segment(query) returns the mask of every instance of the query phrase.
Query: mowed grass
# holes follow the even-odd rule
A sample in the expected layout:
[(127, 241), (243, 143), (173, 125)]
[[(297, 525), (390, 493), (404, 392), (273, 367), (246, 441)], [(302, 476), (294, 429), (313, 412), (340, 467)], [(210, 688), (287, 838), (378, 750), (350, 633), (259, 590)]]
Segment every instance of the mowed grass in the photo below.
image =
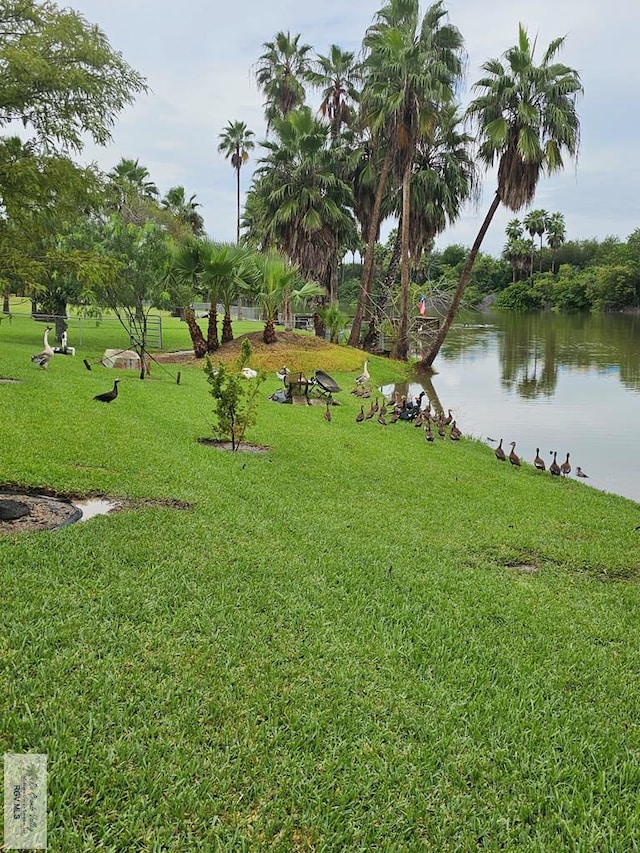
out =
[[(54, 851), (333, 850), (544, 850), (617, 851), (638, 849), (640, 771), (639, 506), (625, 499), (496, 462), (490, 449), (473, 440), (425, 442), (421, 431), (408, 424), (354, 423), (360, 403), (347, 393), (362, 365), (362, 354), (344, 348), (316, 364), (321, 370), (348, 358), (342, 372), (330, 372), (344, 388), (327, 424), (321, 406), (281, 406), (266, 399), (280, 384), (271, 373), (250, 440), (270, 447), (266, 454), (228, 454), (197, 443), (210, 432), (212, 404), (204, 374), (197, 366), (164, 367), (142, 383), (133, 372), (121, 372), (120, 397), (110, 406), (94, 403), (92, 396), (111, 387), (114, 371), (82, 366), (116, 343), (97, 332), (76, 358), (55, 357), (47, 372), (36, 369), (28, 357), (41, 348), (42, 326), (26, 320), (0, 324), (0, 375), (22, 380), (0, 386), (0, 483), (35, 486), (69, 495), (100, 494), (136, 500), (130, 509), (52, 532), (0, 538), (2, 709), (0, 744), (3, 752), (41, 751), (49, 755), (49, 849)], [(393, 379), (394, 363), (372, 358), (371, 375), (379, 383)], [(178, 349), (187, 330), (175, 321), (169, 334)]]

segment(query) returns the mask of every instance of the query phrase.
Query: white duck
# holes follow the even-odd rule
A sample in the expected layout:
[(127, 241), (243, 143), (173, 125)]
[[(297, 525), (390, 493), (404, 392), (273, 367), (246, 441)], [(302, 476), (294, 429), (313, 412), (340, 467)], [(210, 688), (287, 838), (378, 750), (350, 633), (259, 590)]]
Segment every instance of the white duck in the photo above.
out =
[(31, 361), (34, 363), (39, 365), (42, 369), (46, 369), (50, 360), (54, 355), (54, 351), (49, 344), (48, 339), (48, 334), (51, 330), (51, 327), (47, 326), (44, 332), (44, 348), (42, 352), (31, 356)]
[(368, 369), (368, 360), (365, 360), (362, 374), (356, 377), (355, 381), (357, 385), (363, 385), (369, 381), (370, 375)]
[(257, 377), (257, 371), (248, 367), (244, 367), (240, 372), (244, 378), (249, 379), (253, 379)]

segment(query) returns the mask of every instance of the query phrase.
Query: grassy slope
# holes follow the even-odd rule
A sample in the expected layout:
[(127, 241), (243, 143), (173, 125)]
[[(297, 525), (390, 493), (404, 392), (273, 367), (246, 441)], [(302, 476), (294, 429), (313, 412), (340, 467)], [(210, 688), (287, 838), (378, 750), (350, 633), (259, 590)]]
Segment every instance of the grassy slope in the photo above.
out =
[[(0, 590), (4, 629), (0, 641), (3, 682), (1, 750), (49, 753), (49, 844), (51, 850), (419, 850), (633, 850), (638, 820), (639, 746), (638, 506), (621, 498), (496, 463), (490, 450), (473, 441), (425, 443), (420, 431), (404, 423), (381, 429), (375, 420), (356, 426), (357, 401), (344, 391), (328, 425), (321, 409), (263, 403), (251, 439), (271, 446), (269, 455), (222, 454), (195, 441), (208, 433), (212, 406), (201, 371), (183, 366), (181, 386), (156, 367), (149, 382), (125, 372), (116, 404), (101, 407), (91, 396), (110, 387), (112, 371), (84, 369), (81, 357), (97, 358), (107, 344), (98, 330), (78, 358), (56, 358), (46, 373), (28, 363), (41, 341), (41, 325), (4, 322), (0, 328), (0, 374), (23, 378), (21, 384), (0, 384), (0, 482), (31, 484), (67, 492), (188, 501), (187, 512), (151, 504), (55, 532), (0, 539)], [(361, 365), (361, 354), (343, 349), (317, 362), (347, 388)], [(373, 379), (389, 381), (393, 365), (373, 359)], [(186, 346), (183, 326), (164, 334), (170, 346)], [(536, 574), (518, 572), (517, 564), (536, 565)], [(273, 376), (264, 397), (279, 385)]]

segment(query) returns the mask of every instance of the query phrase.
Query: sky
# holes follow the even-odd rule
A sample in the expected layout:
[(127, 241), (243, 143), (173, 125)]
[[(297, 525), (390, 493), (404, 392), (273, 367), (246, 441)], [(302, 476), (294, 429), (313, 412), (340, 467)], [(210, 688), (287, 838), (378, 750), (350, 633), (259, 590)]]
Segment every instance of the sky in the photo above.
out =
[[(195, 193), (209, 235), (216, 240), (235, 241), (235, 172), (218, 151), (219, 135), (229, 121), (244, 121), (259, 142), (266, 136), (262, 97), (251, 69), (277, 31), (289, 31), (324, 55), (333, 43), (358, 53), (365, 33), (382, 4), (381, 0), (280, 0), (245, 0), (237, 6), (203, 0), (73, 0), (66, 3), (104, 31), (114, 49), (146, 79), (150, 91), (119, 115), (113, 130), (113, 143), (101, 149), (89, 143), (78, 160), (96, 163), (107, 172), (123, 158), (139, 159), (162, 194), (175, 185), (184, 185), (187, 197)], [(465, 107), (484, 61), (498, 57), (517, 42), (519, 22), (537, 42), (536, 57), (540, 60), (549, 42), (561, 35), (567, 39), (558, 59), (579, 72), (585, 92), (578, 104), (582, 139), (577, 164), (568, 159), (562, 174), (541, 178), (533, 207), (564, 214), (568, 240), (616, 236), (624, 241), (640, 224), (640, 170), (636, 161), (640, 132), (637, 90), (640, 73), (640, 2), (632, 0), (536, 0), (494, 0), (489, 4), (471, 0), (445, 1), (450, 20), (463, 34), (468, 56), (468, 72), (460, 103)], [(466, 207), (459, 221), (436, 240), (438, 249), (457, 242), (470, 247), (495, 191), (495, 174), (483, 172), (480, 203)], [(505, 242), (504, 228), (514, 214), (500, 206), (481, 249), (498, 257)], [(260, 150), (258, 146), (242, 172), (242, 192), (247, 191)]]

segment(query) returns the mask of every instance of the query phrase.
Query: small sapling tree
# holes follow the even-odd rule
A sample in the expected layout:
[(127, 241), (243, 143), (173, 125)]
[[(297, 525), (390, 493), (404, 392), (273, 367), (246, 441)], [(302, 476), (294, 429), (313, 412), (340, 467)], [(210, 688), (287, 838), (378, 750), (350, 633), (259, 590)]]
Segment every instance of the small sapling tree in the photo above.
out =
[(266, 373), (262, 370), (250, 371), (256, 375), (249, 378), (242, 371), (246, 368), (251, 357), (251, 345), (246, 338), (242, 343), (241, 352), (234, 369), (221, 363), (214, 367), (209, 356), (206, 357), (204, 368), (210, 388), (210, 392), (215, 402), (214, 410), (217, 420), (213, 427), (214, 434), (219, 438), (230, 440), (233, 451), (237, 451), (241, 445), (247, 429), (255, 424), (257, 415), (257, 400), (260, 387), (266, 379)]

